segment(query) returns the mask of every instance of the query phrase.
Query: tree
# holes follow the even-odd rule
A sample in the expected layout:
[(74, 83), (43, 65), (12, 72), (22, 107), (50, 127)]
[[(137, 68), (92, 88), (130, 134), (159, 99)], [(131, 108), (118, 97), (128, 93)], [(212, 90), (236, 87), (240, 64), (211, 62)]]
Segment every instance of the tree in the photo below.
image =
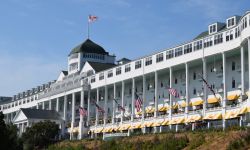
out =
[(18, 130), (16, 126), (12, 124), (6, 125), (4, 121), (4, 116), (2, 112), (0, 112), (0, 147), (1, 149), (16, 150), (22, 149), (22, 143), (20, 139), (18, 137), (17, 132)]
[(47, 148), (49, 144), (51, 144), (58, 138), (59, 134), (59, 127), (55, 122), (47, 121), (42, 121), (44, 122), (39, 122), (30, 127), (27, 128), (25, 133), (23, 133), (22, 137), (24, 144), (24, 148), (27, 149), (36, 149)]

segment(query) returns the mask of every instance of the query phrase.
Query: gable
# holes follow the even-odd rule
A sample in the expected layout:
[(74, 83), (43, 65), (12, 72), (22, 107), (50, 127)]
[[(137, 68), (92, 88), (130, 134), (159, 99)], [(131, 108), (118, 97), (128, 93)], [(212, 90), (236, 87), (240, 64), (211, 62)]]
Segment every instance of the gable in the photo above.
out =
[(57, 78), (57, 83), (58, 81), (62, 81), (64, 79), (62, 78), (66, 76), (65, 75), (61, 70), (61, 74), (60, 72), (58, 79)]
[(86, 62), (83, 67), (81, 71), (81, 73), (85, 72), (86, 73), (89, 71), (93, 71), (95, 74), (95, 71), (93, 67), (87, 62)]
[(13, 120), (13, 123), (19, 122), (27, 120), (27, 118), (24, 113), (20, 110), (16, 115)]

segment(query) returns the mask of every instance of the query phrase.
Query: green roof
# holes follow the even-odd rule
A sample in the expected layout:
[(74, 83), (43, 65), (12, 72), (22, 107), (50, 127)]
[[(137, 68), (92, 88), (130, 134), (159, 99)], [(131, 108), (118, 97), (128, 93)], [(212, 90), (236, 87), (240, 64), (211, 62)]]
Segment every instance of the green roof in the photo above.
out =
[(199, 34), (199, 35), (194, 38), (194, 40), (201, 38), (202, 38), (208, 35), (208, 31), (205, 31)]
[(93, 53), (105, 55), (109, 53), (107, 52), (100, 46), (89, 39), (88, 39), (73, 49), (72, 50), (70, 54), (78, 53), (82, 52), (83, 53)]

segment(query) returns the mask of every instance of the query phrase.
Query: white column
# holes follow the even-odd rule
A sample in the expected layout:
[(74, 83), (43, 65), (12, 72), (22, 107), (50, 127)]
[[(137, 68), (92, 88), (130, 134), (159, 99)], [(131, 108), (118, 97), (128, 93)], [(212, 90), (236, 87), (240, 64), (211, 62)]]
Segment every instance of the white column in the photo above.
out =
[[(173, 102), (172, 101), (173, 97), (170, 93), (169, 101), (170, 99), (170, 105), (169, 103), (170, 107), (169, 112), (169, 116), (168, 117), (170, 121), (172, 118), (172, 110)], [(172, 73), (173, 75), (172, 71), (172, 67), (170, 67), (169, 70), (169, 74), (170, 84), (170, 88), (172, 88)], [(170, 129), (172, 128), (172, 125), (169, 125)]]
[(131, 110), (132, 108), (131, 113), (131, 121), (135, 120), (134, 119), (135, 111), (135, 104), (134, 106), (135, 100), (135, 78), (132, 78), (132, 99), (131, 106), (132, 104)]
[[(99, 122), (99, 113), (97, 109), (95, 107), (96, 113), (96, 118), (95, 125), (97, 126)], [(99, 88), (97, 88), (96, 91), (97, 93), (96, 98), (96, 102), (99, 106)]]
[(104, 125), (106, 125), (107, 121), (107, 113), (108, 115), (107, 108), (108, 94), (108, 88), (106, 84), (104, 94), (104, 111), (105, 109), (104, 118)]
[(186, 103), (185, 112), (187, 116), (188, 113), (189, 99), (189, 66), (187, 62), (185, 63), (186, 77)]
[[(82, 139), (82, 136), (83, 132), (82, 134), (84, 124), (83, 123), (83, 117), (84, 116), (80, 115), (79, 128), (79, 134), (78, 138), (81, 139)], [(84, 91), (82, 87), (81, 93), (80, 106), (81, 107), (84, 109), (85, 109), (84, 106)]]
[(91, 92), (89, 88), (88, 91), (88, 95), (87, 104), (88, 102), (87, 108), (88, 112), (86, 113), (88, 113), (87, 118), (87, 126), (91, 125), (90, 124), (90, 96)]
[(159, 72), (155, 71), (155, 108), (154, 117), (156, 118), (158, 115), (158, 73)]
[[(203, 116), (207, 115), (206, 114), (207, 99), (207, 87), (203, 81), (203, 96), (204, 100), (203, 105)], [(202, 60), (203, 70), (203, 77), (207, 82), (207, 68), (206, 59), (205, 56)]]
[[(125, 84), (123, 80), (122, 82), (122, 86), (121, 99), (121, 106), (124, 107), (124, 98)], [(124, 116), (124, 112), (122, 110), (121, 112), (121, 123), (123, 123)]]
[[(226, 72), (227, 74), (226, 69), (226, 55), (223, 51), (222, 55), (223, 67), (223, 92), (224, 90), (223, 104), (222, 115), (225, 115), (226, 104), (227, 96), (227, 88), (226, 84), (227, 86), (226, 82), (227, 84), (226, 77)], [(222, 121), (223, 127), (223, 131), (226, 127), (226, 121), (224, 118)]]
[(67, 95), (64, 95), (64, 109), (63, 107), (64, 111), (63, 109), (63, 116), (66, 123), (67, 120), (67, 102), (68, 104), (67, 99)]
[(142, 95), (143, 99), (142, 110), (142, 120), (144, 120), (145, 116), (145, 109), (146, 95), (146, 75), (143, 75), (143, 97)]
[[(249, 83), (248, 90), (250, 93), (250, 38), (248, 38), (247, 49), (248, 47), (248, 69), (249, 75), (248, 73), (249, 77), (248, 75)], [(248, 105), (250, 103), (250, 99), (248, 96)]]
[(22, 132), (20, 133), (24, 133), (24, 121), (22, 124)]
[[(116, 107), (115, 106), (115, 102), (113, 99), (113, 104), (112, 117), (112, 124), (116, 123), (115, 122), (115, 113)], [(116, 83), (114, 83), (113, 86), (113, 98), (116, 99)]]
[(42, 102), (42, 109), (45, 110), (45, 102), (46, 101)]
[(245, 75), (244, 77), (245, 71), (245, 61), (244, 56), (245, 58), (244, 53), (244, 48), (245, 47), (241, 46), (241, 100), (240, 100), (241, 102), (244, 94), (245, 96)]
[(50, 99), (49, 102), (49, 110), (52, 110), (52, 99)]
[(71, 124), (71, 129), (70, 138), (72, 141), (73, 137), (73, 132), (72, 132), (74, 127), (75, 119), (75, 93), (72, 93), (72, 110), (71, 119), (72, 117)]
[(59, 98), (60, 97), (56, 98), (56, 111), (59, 112)]

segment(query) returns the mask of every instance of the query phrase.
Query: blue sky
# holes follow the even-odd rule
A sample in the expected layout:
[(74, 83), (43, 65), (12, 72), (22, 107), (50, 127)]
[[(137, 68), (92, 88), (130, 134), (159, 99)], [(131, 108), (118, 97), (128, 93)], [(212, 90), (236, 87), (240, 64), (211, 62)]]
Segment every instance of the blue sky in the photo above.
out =
[(209, 24), (217, 21), (221, 22), (225, 22), (226, 18), (235, 15), (242, 15), (245, 11), (250, 10), (250, 0), (157, 0), (64, 0), (2, 0), (0, 4), (0, 67), (1, 71), (0, 76), (0, 96), (10, 96), (52, 80), (56, 79), (61, 71), (67, 69), (67, 56), (72, 48), (86, 39), (87, 35), (87, 15), (92, 14), (98, 16), (98, 20), (91, 25), (91, 29), (90, 38), (101, 45), (112, 54), (116, 54), (117, 58), (125, 57), (133, 59), (161, 50), (168, 48), (192, 39), (201, 32), (206, 30)]

